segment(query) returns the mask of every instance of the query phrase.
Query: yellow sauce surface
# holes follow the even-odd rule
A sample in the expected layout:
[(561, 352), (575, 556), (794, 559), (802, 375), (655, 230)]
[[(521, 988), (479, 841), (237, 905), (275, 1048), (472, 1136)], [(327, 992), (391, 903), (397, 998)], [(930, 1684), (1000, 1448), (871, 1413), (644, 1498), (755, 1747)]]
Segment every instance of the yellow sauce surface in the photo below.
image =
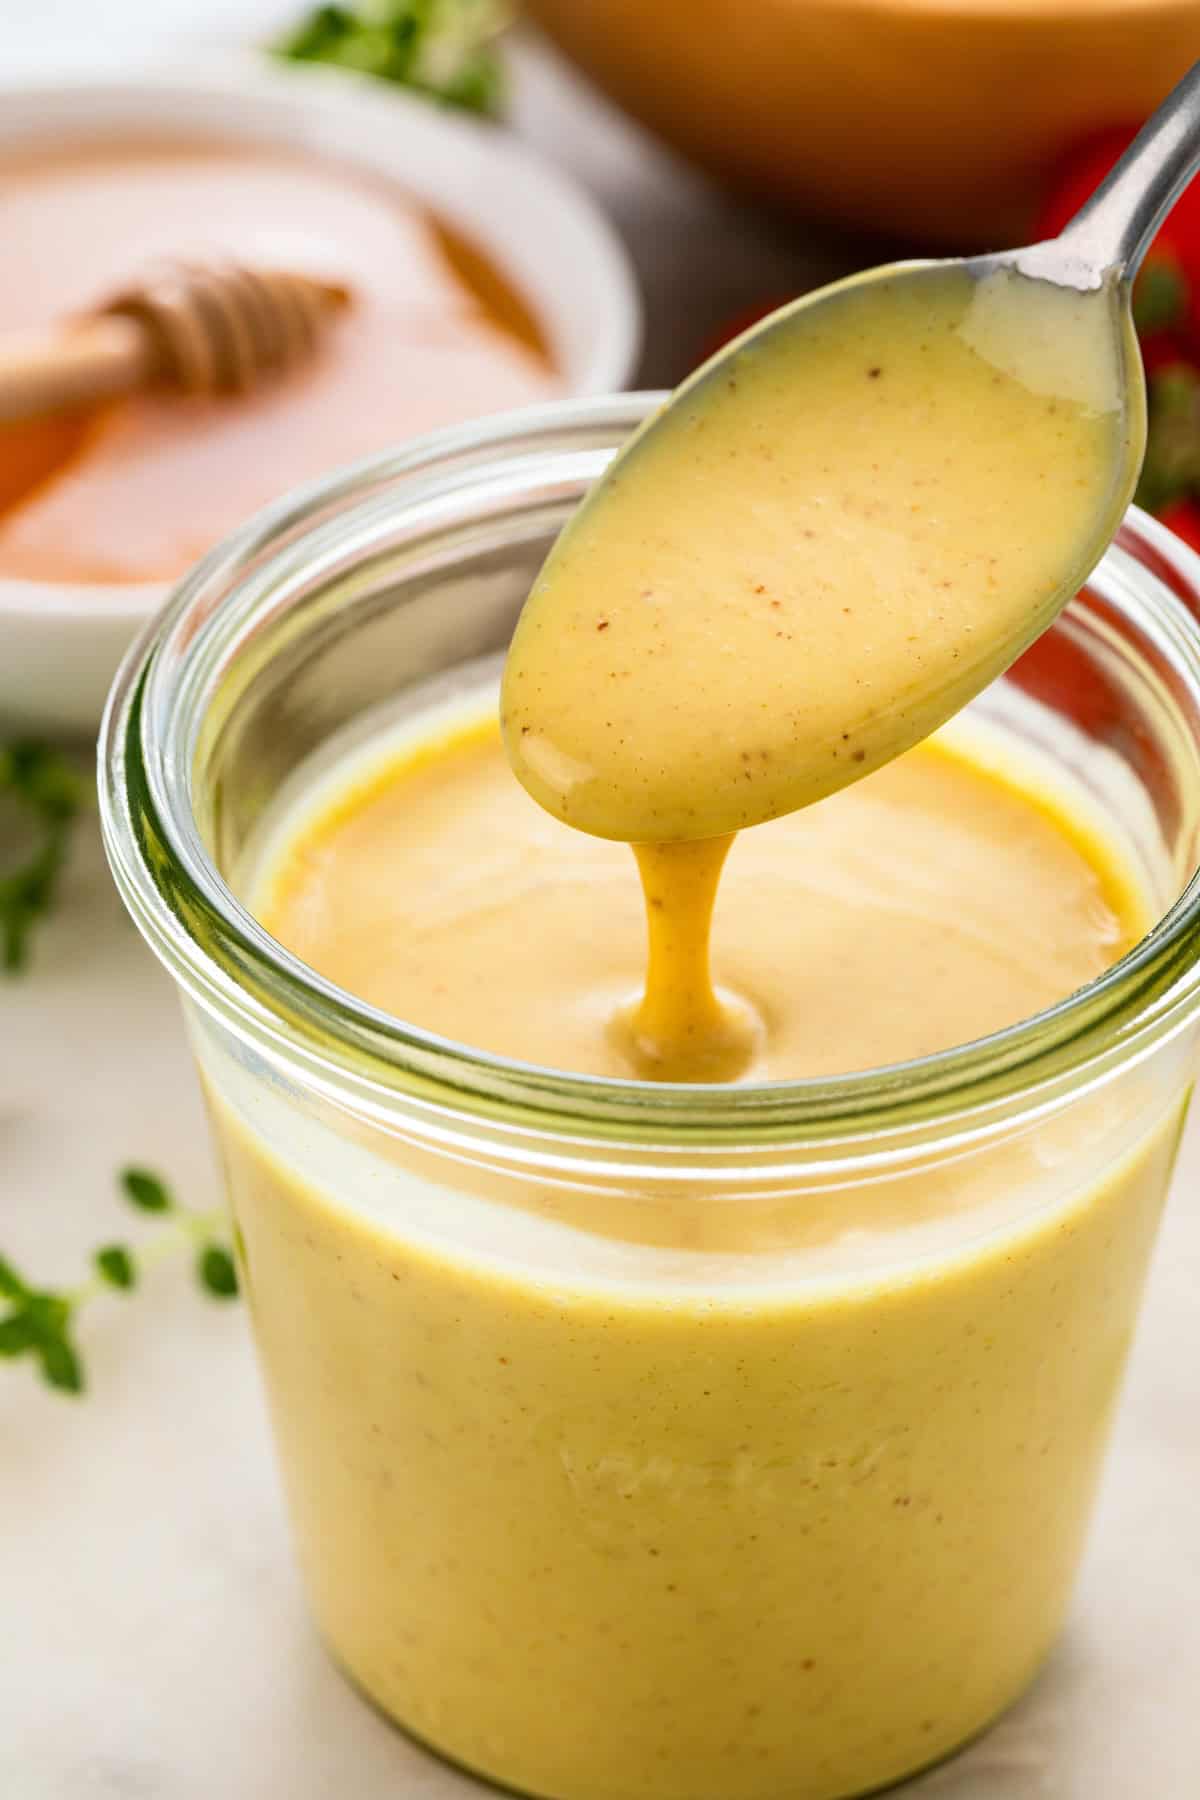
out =
[[(929, 743), (826, 802), (740, 836), (727, 857), (717, 903), (712, 972), (720, 989), (763, 1021), (749, 1077), (768, 1080), (839, 1074), (920, 1056), (985, 1035), (1036, 1013), (1102, 972), (1140, 937), (1147, 912), (1136, 889), (1061, 809)], [(647, 970), (646, 917), (627, 846), (581, 836), (542, 811), (511, 777), (493, 718), (440, 730), (331, 802), (329, 809), (277, 861), (253, 908), (286, 946), (347, 990), (444, 1037), (519, 1060), (611, 1078), (646, 1074), (629, 1035), (613, 1023), (640, 994)], [(693, 1002), (696, 943), (663, 945), (660, 981), (679, 982), (678, 1006)], [(706, 914), (718, 866), (678, 900), (685, 931)], [(649, 926), (656, 940), (664, 928), (653, 867)]]
[(178, 258), (293, 270), (347, 285), (354, 300), (306, 368), (245, 398), (201, 399), (150, 395), (49, 425), (0, 426), (0, 576), (43, 582), (122, 583), (175, 578), (253, 511), (318, 474), (429, 429), (484, 412), (546, 399), (562, 389), (540, 328), (519, 296), (487, 259), (385, 179), (327, 158), (258, 146), (118, 140), (0, 156), (0, 189), (5, 235), (5, 280), (0, 285), (0, 333), (40, 327), (101, 303), (162, 262)]
[[(412, 1731), (468, 1766), (528, 1792), (580, 1800), (833, 1800), (928, 1764), (982, 1726), (1026, 1683), (1060, 1625), (1178, 1129), (1178, 1107), (1130, 1087), (956, 1161), (826, 1184), (795, 1173), (697, 1189), (661, 1170), (632, 1186), (597, 1163), (582, 1186), (479, 1166), (318, 1111), (303, 1122), (288, 1096), (231, 1065), (211, 1070), (213, 1104), (302, 1557), (322, 1629), (350, 1675)], [(739, 839), (725, 869), (713, 943), (717, 980), (751, 999), (764, 1024), (755, 1074), (832, 1073), (931, 1051), (1049, 1005), (1120, 955), (1146, 924), (1147, 904), (1121, 860), (1061, 798), (982, 758), (929, 745), (816, 808)], [(629, 1073), (613, 1012), (639, 992), (644, 928), (627, 848), (568, 832), (511, 781), (493, 725), (460, 719), (350, 757), (270, 837), (243, 890), (269, 928), (321, 972), (408, 1021), (508, 1055), (609, 1075)]]

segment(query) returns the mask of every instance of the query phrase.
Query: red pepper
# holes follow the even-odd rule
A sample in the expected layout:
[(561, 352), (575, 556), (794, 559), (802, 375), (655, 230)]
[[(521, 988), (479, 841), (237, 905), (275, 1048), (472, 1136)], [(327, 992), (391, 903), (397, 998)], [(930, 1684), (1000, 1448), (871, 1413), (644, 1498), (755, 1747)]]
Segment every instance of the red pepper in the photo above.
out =
[(1082, 140), (1061, 159), (1049, 177), (1045, 200), (1034, 222), (1033, 240), (1038, 241), (1058, 235), (1093, 192), (1131, 142), (1139, 128), (1137, 124), (1113, 125)]
[(777, 296), (742, 309), (725, 320), (703, 343), (696, 359), (697, 366), (708, 360), (727, 344), (764, 318), (788, 303), (795, 296)]
[(1148, 382), (1164, 371), (1181, 366), (1187, 366), (1190, 360), (1188, 348), (1175, 331), (1160, 331), (1140, 335), (1140, 348), (1146, 376)]
[(1174, 502), (1158, 515), (1161, 522), (1193, 548), (1200, 552), (1200, 502), (1190, 496)]

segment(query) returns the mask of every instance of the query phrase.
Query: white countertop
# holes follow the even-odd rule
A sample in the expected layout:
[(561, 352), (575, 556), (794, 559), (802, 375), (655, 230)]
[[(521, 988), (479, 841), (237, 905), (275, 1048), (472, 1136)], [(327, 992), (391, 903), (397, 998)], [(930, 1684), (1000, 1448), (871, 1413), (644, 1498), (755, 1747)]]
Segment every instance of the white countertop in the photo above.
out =
[[(158, 1269), (142, 1294), (98, 1299), (82, 1322), (91, 1391), (79, 1402), (52, 1395), (24, 1365), (0, 1365), (0, 1795), (3, 1800), (464, 1800), (487, 1791), (413, 1747), (354, 1694), (327, 1661), (308, 1623), (288, 1544), (244, 1310), (205, 1299), (179, 1265)], [(903, 1792), (959, 1800), (1195, 1800), (1200, 1770), (1200, 1115), (1186, 1138), (1095, 1531), (1069, 1632), (1037, 1687), (988, 1738)], [(89, 820), (80, 832), (61, 909), (37, 940), (31, 973), (0, 985), (0, 1247), (45, 1281), (74, 1279), (99, 1241), (144, 1229), (114, 1197), (113, 1172), (130, 1160), (163, 1170), (187, 1201), (211, 1204), (216, 1185), (173, 993), (119, 908)], [(715, 320), (750, 300), (841, 271), (854, 252), (756, 217), (718, 198), (601, 109), (575, 110), (572, 85), (540, 57), (523, 62), (518, 111), (524, 133), (562, 156), (607, 200), (630, 241), (651, 302), (646, 378), (669, 380)], [(164, 28), (198, 13), (186, 0), (141, 1), (140, 16)], [(90, 15), (78, 0), (49, 0), (57, 34)], [(227, 26), (235, 10), (224, 0), (205, 16)]]

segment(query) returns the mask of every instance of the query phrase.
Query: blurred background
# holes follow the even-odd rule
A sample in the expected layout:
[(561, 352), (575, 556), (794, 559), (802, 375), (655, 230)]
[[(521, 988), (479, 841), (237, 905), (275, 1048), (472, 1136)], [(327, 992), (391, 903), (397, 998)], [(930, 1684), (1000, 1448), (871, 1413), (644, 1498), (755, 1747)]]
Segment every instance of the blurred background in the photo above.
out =
[[(10, 0), (0, 27), (2, 67), (141, 59), (292, 40), (315, 56), (409, 81), (417, 64), (446, 71), (459, 46), (484, 79), (433, 80), (451, 99), (482, 107), (583, 182), (609, 210), (631, 251), (646, 300), (648, 328), (640, 378), (649, 384), (671, 383), (737, 315), (893, 254), (996, 248), (1028, 240), (1074, 168), (1148, 113), (1200, 51), (1200, 0), (524, 0), (365, 0), (361, 7), (307, 9), (279, 0), (58, 0), (21, 9)], [(426, 52), (412, 59), (403, 47), (423, 38)]]

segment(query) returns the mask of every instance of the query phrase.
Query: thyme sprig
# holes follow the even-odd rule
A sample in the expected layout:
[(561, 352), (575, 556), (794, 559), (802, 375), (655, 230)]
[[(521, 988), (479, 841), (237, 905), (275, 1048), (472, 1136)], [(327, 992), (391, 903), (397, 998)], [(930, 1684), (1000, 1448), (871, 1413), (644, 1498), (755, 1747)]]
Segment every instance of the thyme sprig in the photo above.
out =
[(293, 60), (327, 62), (413, 89), (447, 105), (489, 116), (499, 111), (504, 91), (503, 70), (492, 43), (509, 16), (504, 0), (364, 0), (356, 7), (323, 3), (307, 14), (277, 47), (278, 54)]
[(86, 785), (78, 769), (61, 751), (29, 739), (0, 745), (0, 812), (4, 819), (4, 846), (0, 850), (0, 969), (11, 975), (27, 964), (33, 928), (51, 908), (60, 877), (72, 825), (85, 799)]
[(79, 1394), (85, 1389), (85, 1368), (74, 1329), (81, 1310), (104, 1292), (131, 1293), (153, 1265), (190, 1250), (195, 1280), (208, 1295), (225, 1301), (238, 1295), (238, 1279), (233, 1258), (223, 1239), (229, 1222), (224, 1209), (198, 1210), (180, 1204), (163, 1178), (143, 1168), (131, 1166), (120, 1171), (116, 1182), (124, 1200), (139, 1212), (158, 1216), (163, 1222), (163, 1231), (136, 1247), (123, 1241), (106, 1242), (93, 1253), (90, 1275), (68, 1290), (36, 1287), (6, 1259), (0, 1256), (0, 1298), (9, 1308), (0, 1318), (0, 1357), (34, 1359), (45, 1382), (64, 1393)]

